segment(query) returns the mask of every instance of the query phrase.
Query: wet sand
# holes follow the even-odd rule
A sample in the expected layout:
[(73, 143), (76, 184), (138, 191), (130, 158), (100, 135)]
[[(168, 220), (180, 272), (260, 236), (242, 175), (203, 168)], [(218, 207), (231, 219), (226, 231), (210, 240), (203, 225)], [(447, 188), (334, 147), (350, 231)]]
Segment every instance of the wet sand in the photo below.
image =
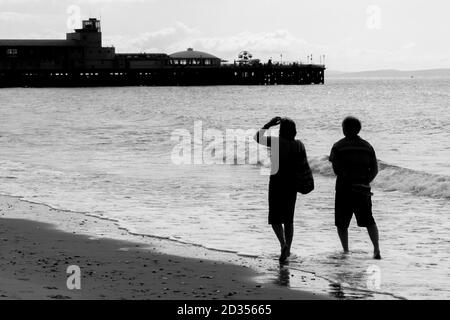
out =
[[(311, 293), (288, 289), (269, 284), (259, 285), (251, 279), (256, 275), (251, 269), (222, 262), (207, 261), (167, 255), (154, 252), (142, 244), (104, 239), (93, 239), (83, 235), (73, 234), (55, 230), (51, 225), (27, 220), (6, 219), (2, 218), (0, 222), (0, 299), (166, 299), (291, 299), (321, 299), (326, 298)], [(78, 265), (81, 271), (81, 290), (68, 290), (66, 281), (70, 275), (66, 273), (69, 265)]]

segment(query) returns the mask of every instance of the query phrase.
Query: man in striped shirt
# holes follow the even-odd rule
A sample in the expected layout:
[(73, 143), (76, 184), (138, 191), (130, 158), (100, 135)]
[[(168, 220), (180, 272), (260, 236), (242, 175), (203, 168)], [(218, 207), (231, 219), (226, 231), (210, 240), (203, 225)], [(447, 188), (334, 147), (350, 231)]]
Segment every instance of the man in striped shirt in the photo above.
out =
[(349, 253), (348, 240), (348, 230), (353, 214), (355, 214), (358, 226), (367, 228), (369, 235), (374, 247), (374, 259), (381, 259), (378, 237), (378, 229), (372, 214), (371, 188), (370, 184), (374, 179), (378, 173), (378, 166), (375, 152), (372, 146), (358, 135), (361, 129), (361, 123), (356, 117), (346, 117), (342, 123), (344, 138), (333, 145), (329, 159), (332, 163), (334, 171), (337, 177), (336, 182), (335, 213), (335, 223), (342, 246), (345, 253)]

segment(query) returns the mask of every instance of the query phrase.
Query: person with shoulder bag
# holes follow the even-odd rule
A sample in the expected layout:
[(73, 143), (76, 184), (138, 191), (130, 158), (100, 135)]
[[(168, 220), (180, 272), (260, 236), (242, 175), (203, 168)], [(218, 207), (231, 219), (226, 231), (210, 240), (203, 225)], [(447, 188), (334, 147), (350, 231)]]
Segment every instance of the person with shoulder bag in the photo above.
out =
[[(268, 221), (279, 241), (281, 247), (280, 262), (285, 262), (290, 255), (294, 229), (293, 223), (297, 193), (308, 194), (314, 189), (314, 180), (308, 162), (305, 147), (301, 141), (295, 139), (297, 134), (295, 122), (288, 118), (275, 117), (271, 120), (258, 131), (254, 138), (257, 142), (270, 148), (271, 154), (271, 174), (269, 182), (268, 203), (269, 201), (269, 212)], [(279, 137), (269, 136), (265, 136), (266, 131), (270, 128), (280, 124)]]

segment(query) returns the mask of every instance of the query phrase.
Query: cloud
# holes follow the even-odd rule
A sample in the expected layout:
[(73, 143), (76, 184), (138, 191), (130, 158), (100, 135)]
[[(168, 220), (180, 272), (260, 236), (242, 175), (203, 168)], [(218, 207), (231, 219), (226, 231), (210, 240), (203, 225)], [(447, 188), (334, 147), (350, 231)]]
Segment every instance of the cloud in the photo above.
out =
[(412, 43), (405, 44), (402, 48), (402, 49), (406, 49), (406, 50), (415, 48), (417, 45), (415, 42), (410, 42)]
[(17, 12), (12, 12), (8, 11), (6, 12), (0, 12), (0, 21), (5, 22), (15, 22), (19, 21), (22, 22), (26, 20), (32, 19), (33, 17), (32, 15), (28, 14), (21, 13)]
[(73, 0), (74, 3), (78, 3), (83, 4), (83, 3), (92, 4), (99, 4), (106, 3), (110, 4), (117, 3), (153, 3), (159, 1), (157, 0)]
[(33, 3), (38, 3), (44, 1), (42, 0), (0, 0), (0, 4), (16, 4)]
[(135, 38), (131, 40), (131, 44), (135, 46), (144, 50), (150, 47), (158, 47), (162, 49), (165, 46), (171, 47), (172, 46), (183, 41), (183, 39), (190, 39), (195, 37), (196, 31), (188, 27), (181, 22), (177, 22), (175, 26), (161, 29), (153, 32), (148, 32), (142, 33)]
[(104, 37), (107, 43), (116, 46), (118, 52), (131, 52), (135, 51), (142, 52), (166, 52), (170, 53), (183, 50), (189, 47), (202, 51), (206, 51), (226, 59), (232, 59), (236, 58), (239, 52), (245, 50), (252, 52), (254, 56), (265, 60), (271, 57), (278, 59), (282, 53), (284, 59), (297, 60), (304, 59), (308, 54), (313, 53), (318, 56), (323, 53), (326, 48), (321, 45), (309, 43), (303, 39), (297, 37), (288, 31), (281, 29), (268, 32), (252, 32), (246, 31), (238, 34), (221, 37), (209, 37), (205, 35), (197, 29), (191, 28), (178, 21), (175, 26), (165, 28), (151, 32), (142, 33), (134, 37), (128, 37), (124, 35), (119, 35), (108, 37)]
[[(153, 3), (159, 0), (69, 0), (65, 1), (73, 4), (84, 3), (90, 4), (107, 3), (130, 3), (134, 2), (149, 3)], [(40, 3), (57, 2), (61, 2), (61, 0), (0, 0), (0, 4), (11, 4), (32, 3)]]
[(221, 38), (201, 37), (193, 40), (195, 44), (209, 50), (212, 50), (229, 54), (232, 53), (236, 53), (243, 50), (248, 50), (252, 52), (267, 55), (279, 55), (283, 53), (293, 55), (297, 52), (303, 51), (307, 48), (311, 48), (313, 46), (305, 41), (305, 40), (298, 38), (291, 34), (289, 31), (280, 29), (272, 32), (262, 32), (258, 33), (248, 32), (243, 32), (236, 35)]
[(110, 44), (114, 44), (119, 52), (160, 52), (171, 53), (183, 50), (190, 47), (200, 51), (205, 51), (232, 62), (240, 51), (247, 50), (251, 52), (254, 57), (265, 61), (271, 57), (275, 60), (279, 60), (282, 53), (284, 61), (306, 61), (306, 56), (312, 54), (315, 63), (319, 63), (322, 55), (326, 55), (326, 63), (331, 69), (358, 70), (365, 69), (390, 68), (394, 67), (399, 68), (423, 68), (431, 66), (443, 56), (428, 56), (415, 54), (413, 49), (417, 48), (417, 44), (413, 42), (394, 48), (384, 49), (361, 46), (354, 38), (347, 37), (336, 43), (327, 45), (310, 42), (297, 36), (285, 29), (279, 29), (267, 32), (253, 32), (247, 31), (219, 37), (212, 37), (208, 34), (179, 22), (176, 25), (158, 30), (139, 34), (133, 37), (123, 35), (109, 38)]
[(171, 50), (178, 51), (184, 49), (184, 45), (180, 45), (187, 39), (193, 39), (198, 32), (194, 29), (191, 29), (181, 22), (177, 22), (174, 27), (167, 27), (154, 31), (141, 33), (134, 37), (130, 37), (125, 35), (105, 36), (105, 43), (116, 46), (118, 51), (137, 52), (171, 52)]

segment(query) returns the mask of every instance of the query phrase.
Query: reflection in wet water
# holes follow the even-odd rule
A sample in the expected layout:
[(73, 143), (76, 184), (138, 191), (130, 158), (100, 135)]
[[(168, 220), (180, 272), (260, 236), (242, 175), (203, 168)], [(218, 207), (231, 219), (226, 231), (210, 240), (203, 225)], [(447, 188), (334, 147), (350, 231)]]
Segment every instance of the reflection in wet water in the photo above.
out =
[(333, 273), (332, 278), (309, 271), (312, 268), (307, 263), (296, 260), (288, 261), (282, 264), (273, 262), (272, 267), (268, 266), (268, 273), (261, 276), (260, 280), (264, 282), (269, 282), (282, 287), (318, 293), (330, 296), (332, 298), (342, 300), (353, 300), (366, 299), (370, 300), (377, 299), (387, 300), (394, 299), (404, 299), (403, 297), (397, 296), (387, 292), (383, 292), (369, 288), (358, 288), (354, 287), (352, 280), (359, 282), (365, 282), (368, 276), (366, 268), (361, 268), (356, 271), (347, 265), (350, 261), (350, 256), (337, 254), (335, 256), (335, 273)]
[(382, 299), (390, 299), (395, 297), (387, 296), (382, 295), (384, 294), (377, 294), (367, 291), (359, 290), (351, 288), (345, 287), (339, 283), (330, 283), (329, 288), (329, 293), (331, 297), (338, 299), (346, 300), (365, 299), (376, 299), (374, 298)]
[(278, 285), (288, 287), (290, 286), (290, 274), (289, 267), (288, 269), (289, 263), (287, 262), (283, 263), (280, 263), (279, 268), (278, 277), (275, 282)]
[(345, 299), (346, 297), (342, 286), (338, 283), (330, 283), (330, 291), (329, 291), (331, 296), (338, 299)]

